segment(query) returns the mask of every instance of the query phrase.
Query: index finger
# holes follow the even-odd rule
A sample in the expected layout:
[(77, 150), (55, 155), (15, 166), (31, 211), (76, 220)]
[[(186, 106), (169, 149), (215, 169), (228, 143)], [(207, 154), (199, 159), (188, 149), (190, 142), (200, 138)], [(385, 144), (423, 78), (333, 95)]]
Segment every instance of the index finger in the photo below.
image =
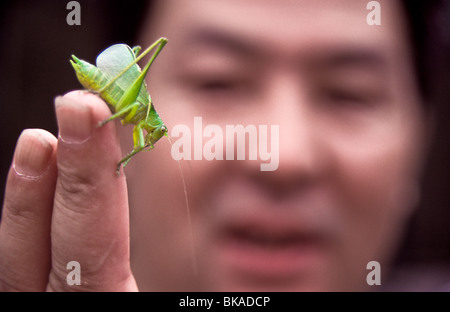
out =
[(57, 159), (58, 175), (55, 193), (54, 209), (52, 223), (52, 270), (50, 276), (50, 290), (72, 290), (66, 281), (67, 273), (67, 264), (72, 261), (77, 261), (81, 268), (81, 290), (130, 290), (136, 287), (131, 272), (129, 262), (129, 225), (126, 181), (124, 175), (117, 176), (115, 169), (121, 157), (121, 151), (114, 123), (109, 123), (102, 127), (97, 127), (98, 123), (110, 115), (109, 109), (99, 97), (86, 92), (73, 92), (55, 100), (59, 131)]

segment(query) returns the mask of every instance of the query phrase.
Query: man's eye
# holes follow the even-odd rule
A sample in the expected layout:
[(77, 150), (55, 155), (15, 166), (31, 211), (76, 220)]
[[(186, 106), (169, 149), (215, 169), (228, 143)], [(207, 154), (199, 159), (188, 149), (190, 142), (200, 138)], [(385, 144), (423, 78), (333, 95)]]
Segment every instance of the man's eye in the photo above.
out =
[(354, 91), (334, 89), (332, 89), (327, 91), (327, 95), (328, 99), (335, 102), (350, 103), (354, 103), (363, 102), (367, 99), (365, 99), (365, 94), (359, 93)]
[(203, 80), (198, 82), (197, 85), (198, 88), (203, 91), (213, 92), (226, 91), (231, 91), (237, 88), (238, 87), (238, 83), (229, 79), (205, 79)]
[(325, 101), (329, 104), (345, 107), (364, 107), (368, 106), (372, 104), (377, 100), (377, 96), (372, 92), (368, 90), (361, 89), (361, 90), (345, 88), (331, 88), (324, 90), (323, 95)]
[(217, 98), (218, 101), (221, 98), (240, 98), (249, 92), (250, 85), (249, 80), (242, 77), (236, 76), (227, 76), (198, 77), (197, 79), (193, 78), (190, 83), (191, 83), (192, 91), (196, 93), (201, 96)]

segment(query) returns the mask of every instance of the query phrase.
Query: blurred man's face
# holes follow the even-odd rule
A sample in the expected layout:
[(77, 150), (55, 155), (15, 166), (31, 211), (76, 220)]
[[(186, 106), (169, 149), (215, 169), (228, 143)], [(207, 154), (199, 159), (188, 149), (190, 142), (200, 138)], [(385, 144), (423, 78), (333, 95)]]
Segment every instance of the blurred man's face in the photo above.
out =
[[(186, 180), (192, 223), (190, 228), (178, 165), (171, 155), (168, 140), (161, 140), (153, 151), (136, 156), (127, 169), (130, 190), (132, 239), (132, 266), (141, 289), (186, 290), (345, 290), (366, 287), (367, 262), (378, 261), (384, 274), (405, 222), (417, 199), (417, 183), (424, 138), (423, 113), (419, 104), (402, 12), (394, 1), (381, 1), (381, 26), (369, 26), (366, 21), (368, 1), (266, 0), (220, 0), (162, 1), (144, 29), (145, 45), (160, 36), (168, 37), (169, 43), (150, 70), (148, 86), (156, 108), (175, 140), (180, 139), (170, 130), (181, 124), (190, 126), (193, 160), (195, 143), (204, 145), (217, 133), (201, 134), (206, 125), (215, 125), (223, 130), (223, 146), (227, 143), (226, 125), (254, 125), (260, 138), (259, 125), (268, 125), (270, 139), (270, 125), (279, 125), (279, 165), (275, 171), (261, 171), (262, 159), (249, 160), (248, 145), (245, 160), (226, 160), (224, 146), (223, 159), (181, 161)], [(194, 117), (203, 117), (200, 132), (194, 132)], [(199, 274), (193, 275), (192, 252), (196, 259)]]

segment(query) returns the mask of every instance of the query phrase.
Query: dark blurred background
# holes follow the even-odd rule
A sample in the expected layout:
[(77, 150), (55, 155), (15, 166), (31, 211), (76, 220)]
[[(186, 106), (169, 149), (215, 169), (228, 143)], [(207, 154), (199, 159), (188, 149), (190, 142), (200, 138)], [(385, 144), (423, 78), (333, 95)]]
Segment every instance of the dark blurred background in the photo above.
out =
[[(136, 35), (147, 8), (151, 3), (134, 0), (121, 1), (117, 0), (78, 0), (81, 7), (81, 25), (69, 26), (66, 21), (67, 14), (71, 11), (66, 9), (67, 1), (33, 0), (35, 1), (0, 1), (0, 142), (1, 146), (0, 165), (0, 191), (2, 203), (6, 177), (10, 165), (16, 141), (22, 130), (26, 128), (43, 128), (57, 135), (57, 130), (53, 104), (54, 97), (72, 90), (81, 88), (69, 63), (71, 53), (93, 64), (98, 53), (113, 43), (124, 42), (132, 46), (137, 44)], [(424, 177), (422, 202), (413, 218), (397, 261), (398, 265), (431, 264), (450, 268), (450, 124), (449, 120), (450, 88), (450, 1), (444, 1), (445, 5), (436, 15), (437, 30), (433, 34), (441, 38), (435, 43), (433, 58), (437, 55), (441, 58), (433, 70), (431, 96), (437, 119), (436, 132)], [(416, 18), (426, 13), (419, 8), (416, 12)], [(422, 35), (428, 36), (424, 29)]]
[(77, 1), (81, 8), (81, 25), (68, 26), (66, 19), (71, 10), (66, 9), (68, 1), (40, 0), (32, 0), (9, 1), (0, 1), (0, 142), (1, 146), (0, 165), (0, 181), (2, 201), (6, 177), (12, 157), (16, 140), (24, 128), (43, 128), (57, 135), (57, 128), (53, 102), (56, 96), (81, 87), (69, 62), (71, 53), (94, 64), (97, 54), (112, 44), (122, 42), (132, 46), (137, 44), (135, 38), (147, 5), (145, 1), (129, 0), (125, 1), (113, 0), (85, 0)]

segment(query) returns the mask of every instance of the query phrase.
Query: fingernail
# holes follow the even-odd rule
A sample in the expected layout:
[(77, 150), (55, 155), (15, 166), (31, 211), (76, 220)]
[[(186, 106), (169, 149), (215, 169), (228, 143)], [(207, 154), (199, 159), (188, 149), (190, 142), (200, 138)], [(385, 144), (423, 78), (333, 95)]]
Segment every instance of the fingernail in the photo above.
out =
[(53, 152), (53, 146), (46, 140), (44, 135), (40, 134), (37, 130), (28, 129), (23, 131), (18, 140), (13, 159), (13, 168), (18, 175), (30, 178), (36, 178), (43, 174), (48, 168), (50, 159)]
[(61, 97), (57, 97), (55, 100), (55, 107), (59, 130), (59, 135), (62, 141), (66, 143), (75, 144), (83, 143), (90, 138), (92, 131), (92, 125), (90, 108), (87, 106), (77, 102)]

